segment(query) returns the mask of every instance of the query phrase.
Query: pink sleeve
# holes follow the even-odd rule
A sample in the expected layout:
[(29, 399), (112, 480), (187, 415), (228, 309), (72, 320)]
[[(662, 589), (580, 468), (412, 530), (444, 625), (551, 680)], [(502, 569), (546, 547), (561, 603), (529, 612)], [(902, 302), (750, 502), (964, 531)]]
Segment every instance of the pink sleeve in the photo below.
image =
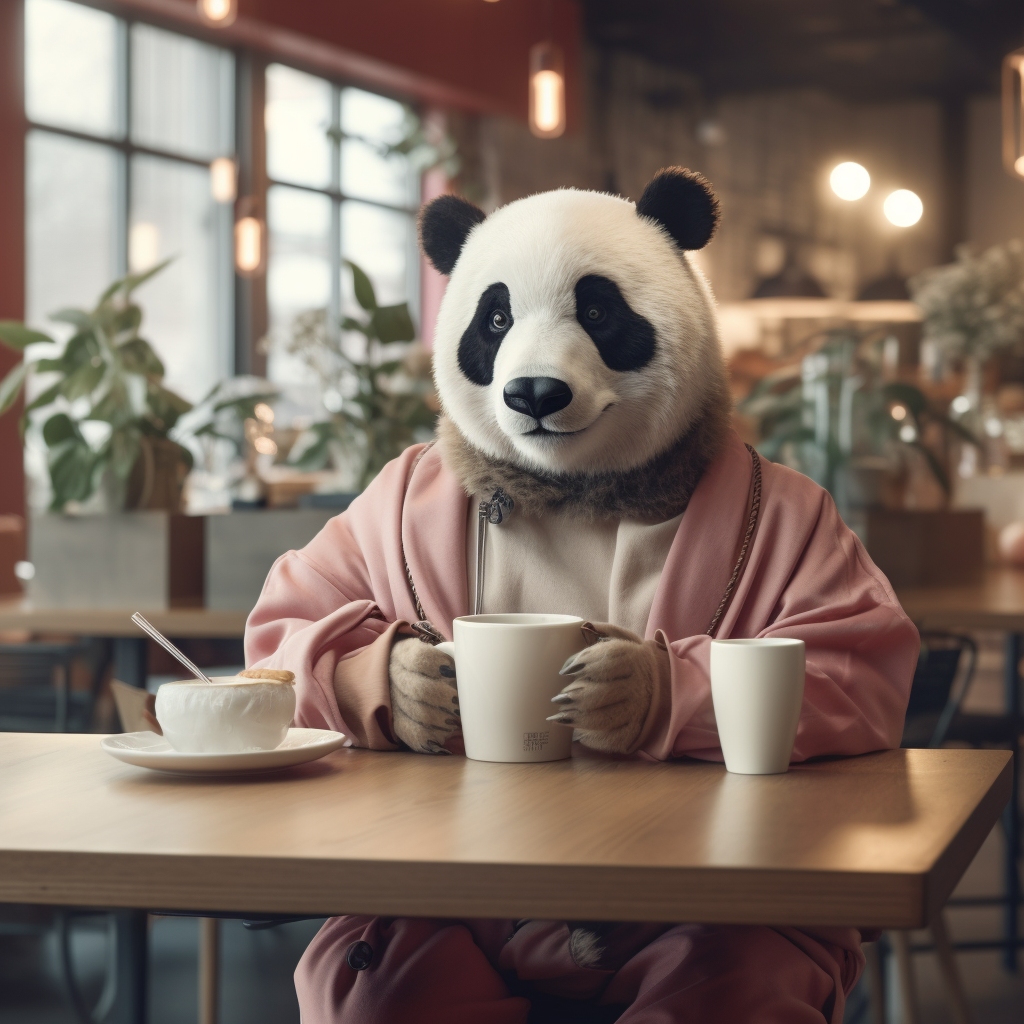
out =
[[(393, 581), (404, 578), (404, 572), (389, 563), (401, 564), (400, 521), (407, 481), (420, 445), (389, 464), (347, 511), (332, 519), (303, 550), (284, 553), (273, 565), (260, 597), (246, 624), (245, 657), (248, 667), (276, 667), (296, 673), (296, 725), (344, 731), (357, 745), (390, 748), (397, 746), (389, 732), (390, 710), (386, 665), (395, 623), (409, 619), (403, 605), (397, 609)], [(362, 655), (354, 672), (338, 666)], [(372, 648), (379, 638), (383, 647)]]
[[(871, 561), (858, 538), (843, 524), (830, 497), (822, 491), (817, 519), (794, 558), (785, 556), (793, 547), (793, 530), (769, 524), (761, 541), (762, 560), (748, 565), (740, 588), (725, 620), (730, 626), (719, 637), (785, 637), (805, 640), (807, 662), (804, 700), (793, 757), (794, 762), (821, 755), (852, 755), (898, 746), (919, 648), (918, 632), (899, 605), (887, 581)], [(682, 754), (716, 760), (722, 759), (713, 712), (709, 674), (710, 638), (703, 635), (673, 641), (662, 633), (658, 636), (670, 651), (671, 684), (660, 696), (661, 710), (645, 731), (640, 750), (657, 760)], [(781, 586), (772, 590), (780, 561), (787, 563)], [(764, 593), (772, 594), (770, 609), (764, 605)]]

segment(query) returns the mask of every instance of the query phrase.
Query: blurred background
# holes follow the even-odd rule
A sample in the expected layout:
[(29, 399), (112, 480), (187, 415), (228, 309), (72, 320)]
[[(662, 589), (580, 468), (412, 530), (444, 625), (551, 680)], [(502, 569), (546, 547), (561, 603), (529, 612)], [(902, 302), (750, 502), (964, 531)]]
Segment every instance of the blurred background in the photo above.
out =
[[(1021, 732), (1019, 663), (1024, 646), (1024, 10), (1013, 0), (462, 0), (0, 0), (0, 729), (133, 729), (133, 697), (178, 674), (163, 652), (123, 628), (124, 609), (142, 608), (202, 666), (227, 671), (242, 663), (241, 630), (272, 561), (285, 549), (302, 546), (408, 444), (431, 438), (438, 407), (429, 372), (433, 326), (446, 282), (417, 253), (416, 216), (420, 203), (451, 190), (488, 210), (537, 191), (572, 186), (637, 197), (658, 168), (683, 164), (709, 177), (723, 204), (719, 234), (694, 258), (715, 290), (741, 436), (826, 487), (927, 635), (905, 743), (1018, 745)], [(102, 1018), (106, 925), (27, 908), (0, 926), (0, 1022)], [(950, 919), (969, 1007), (977, 1021), (1020, 1021), (1019, 814), (1012, 810), (964, 880)], [(304, 923), (262, 935), (231, 924), (224, 931), (235, 991), (223, 1019), (296, 1020), (287, 976), (311, 929)], [(917, 1008), (895, 957), (881, 956), (882, 987), (861, 986), (846, 1019), (964, 1021), (927, 933), (911, 937)], [(194, 922), (160, 919), (154, 926), (153, 1020), (180, 1019), (194, 1004)], [(74, 970), (54, 952), (62, 941), (79, 950)]]

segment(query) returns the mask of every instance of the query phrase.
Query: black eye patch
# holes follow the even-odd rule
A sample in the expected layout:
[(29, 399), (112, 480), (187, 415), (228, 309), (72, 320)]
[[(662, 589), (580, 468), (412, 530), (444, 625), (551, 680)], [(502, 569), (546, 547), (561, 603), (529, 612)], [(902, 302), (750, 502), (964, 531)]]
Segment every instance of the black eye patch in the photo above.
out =
[(650, 322), (631, 308), (622, 295), (614, 281), (600, 275), (588, 275), (581, 278), (575, 285), (576, 307), (576, 319), (594, 342), (603, 361), (610, 369), (618, 371), (633, 371), (641, 369), (651, 361), (655, 350), (655, 332)]
[(481, 386), (492, 384), (495, 359), (499, 346), (513, 324), (509, 289), (501, 282), (490, 285), (481, 295), (473, 318), (460, 340), (458, 351), (458, 365), (467, 378), (472, 382)]

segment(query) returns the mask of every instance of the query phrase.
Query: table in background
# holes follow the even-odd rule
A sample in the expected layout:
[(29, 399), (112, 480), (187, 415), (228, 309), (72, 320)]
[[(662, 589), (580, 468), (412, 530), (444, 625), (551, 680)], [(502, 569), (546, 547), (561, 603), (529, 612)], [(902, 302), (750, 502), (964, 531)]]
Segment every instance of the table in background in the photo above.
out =
[[(39, 608), (26, 601), (1, 601), (0, 606), (0, 631), (28, 631), (34, 633), (70, 634), (75, 636), (108, 639), (112, 645), (115, 677), (131, 685), (145, 686), (147, 671), (147, 638), (130, 620), (134, 609)], [(171, 639), (239, 639), (243, 637), (247, 615), (246, 611), (199, 608), (175, 608), (163, 610), (142, 610), (147, 619), (159, 630)]]

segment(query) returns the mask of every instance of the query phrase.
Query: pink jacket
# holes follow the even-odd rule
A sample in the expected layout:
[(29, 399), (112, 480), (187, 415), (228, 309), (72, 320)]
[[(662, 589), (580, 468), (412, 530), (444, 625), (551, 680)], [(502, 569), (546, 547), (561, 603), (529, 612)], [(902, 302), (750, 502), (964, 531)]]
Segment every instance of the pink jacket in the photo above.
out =
[[(246, 663), (291, 669), (297, 676), (297, 724), (343, 731), (359, 746), (394, 750), (386, 661), (394, 634), (418, 617), (407, 578), (406, 561), (429, 621), (450, 639), (454, 617), (469, 613), (465, 555), (470, 499), (443, 464), (437, 447), (414, 446), (390, 463), (346, 512), (335, 518), (301, 551), (290, 551), (277, 560), (246, 626)], [(783, 636), (806, 641), (807, 666), (804, 702), (793, 758), (797, 761), (819, 755), (849, 755), (898, 746), (919, 644), (917, 632), (857, 537), (844, 525), (828, 493), (799, 473), (763, 460), (762, 510), (746, 564), (718, 630), (718, 638)], [(711, 708), (707, 630), (732, 572), (746, 526), (752, 471), (750, 455), (734, 433), (695, 491), (673, 542), (652, 608), (646, 635), (666, 642), (671, 655), (672, 685), (645, 732), (641, 753), (658, 760), (681, 755), (722, 760)]]

